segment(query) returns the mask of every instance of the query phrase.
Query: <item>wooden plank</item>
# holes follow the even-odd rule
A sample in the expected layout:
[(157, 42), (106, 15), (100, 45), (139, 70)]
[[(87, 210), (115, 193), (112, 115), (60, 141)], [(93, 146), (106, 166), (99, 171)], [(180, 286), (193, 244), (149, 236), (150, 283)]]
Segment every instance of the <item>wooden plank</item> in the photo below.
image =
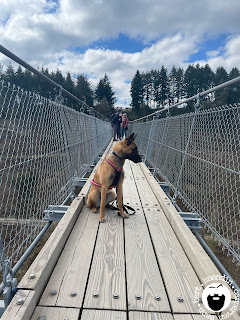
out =
[(119, 311), (100, 310), (94, 310), (84, 309), (82, 315), (80, 319), (83, 320), (121, 320), (125, 320), (127, 319), (126, 314), (125, 312)]
[[(174, 320), (206, 320), (207, 318), (200, 314), (191, 314), (193, 315), (185, 314), (174, 314)], [(212, 320), (216, 320), (218, 319), (217, 316), (212, 315)]]
[[(192, 267), (179, 242), (174, 232), (168, 222), (162, 210), (163, 209), (150, 208), (150, 212), (148, 209), (144, 209), (150, 232), (154, 246), (160, 268), (170, 302), (172, 309), (174, 313), (197, 313), (198, 311), (197, 305), (193, 303), (195, 287), (199, 287), (200, 283)], [(180, 296), (185, 300), (179, 303), (178, 299)]]
[[(200, 314), (197, 315), (193, 314), (192, 316), (193, 320), (206, 320), (207, 318)], [(217, 316), (212, 315), (212, 318), (210, 319), (214, 320), (218, 320)], [(185, 320), (185, 318), (184, 318), (181, 320)], [(176, 319), (176, 320), (180, 320), (180, 319)]]
[[(67, 242), (49, 281), (40, 301), (39, 305), (70, 307), (76, 307), (81, 308), (84, 294), (94, 248), (98, 228), (99, 220), (98, 215), (93, 214), (85, 205), (75, 225)], [(56, 290), (56, 295), (51, 295), (51, 291)], [(76, 292), (75, 296), (70, 295), (72, 292)]]
[[(133, 311), (129, 312), (129, 320), (173, 320), (173, 316), (170, 314), (166, 313), (162, 313), (146, 312), (136, 312), (138, 311), (132, 312)], [(187, 317), (186, 320), (188, 320)]]
[[(1, 320), (29, 320), (31, 317), (33, 312), (32, 305), (30, 304), (34, 303), (36, 306), (36, 296), (34, 291), (28, 290), (18, 290), (11, 301), (1, 318)], [(19, 299), (21, 299), (25, 302), (21, 305), (17, 304), (17, 303)]]
[[(173, 320), (193, 320), (193, 319), (192, 315), (188, 314), (174, 314), (173, 318), (175, 319)], [(206, 320), (206, 318), (204, 319)]]
[[(200, 314), (194, 314), (190, 315), (184, 314), (174, 314), (174, 320), (206, 320), (207, 318)], [(212, 315), (212, 320), (216, 320), (218, 319), (217, 316)]]
[(133, 176), (125, 176), (123, 184), (123, 203), (128, 205), (132, 207), (140, 207), (141, 205), (141, 204), (137, 189)]
[[(45, 286), (45, 283), (48, 279), (65, 244), (75, 222), (83, 206), (83, 198), (77, 196), (63, 217), (60, 221), (41, 251), (28, 270), (18, 286), (18, 288), (24, 288), (31, 289), (35, 290), (39, 292), (41, 287)], [(32, 279), (29, 279), (30, 274), (34, 274), (36, 276)]]
[[(123, 219), (117, 215), (117, 213), (106, 208), (105, 213), (106, 222), (100, 224), (96, 245), (87, 288), (84, 305), (84, 308), (95, 309), (105, 309), (126, 310), (126, 299), (125, 276), (124, 248), (123, 229)], [(119, 295), (119, 299), (114, 299), (113, 296), (115, 293)], [(100, 295), (96, 298), (92, 296), (96, 292)]]
[[(17, 289), (30, 289), (35, 290), (35, 295), (36, 301), (39, 299), (43, 291), (55, 265), (66, 242), (68, 237), (79, 214), (83, 206), (83, 197), (76, 197), (71, 205), (63, 217), (60, 221), (52, 234), (28, 270), (19, 284)], [(34, 301), (29, 305), (33, 312), (36, 306), (35, 301)], [(30, 275), (34, 275), (35, 276), (30, 278)]]
[[(127, 282), (128, 304), (128, 310), (155, 311), (170, 312), (170, 307), (167, 296), (154, 252), (145, 219), (142, 209), (128, 219), (124, 220), (125, 232), (126, 262)], [(136, 295), (141, 295), (141, 300), (136, 300)], [(156, 296), (158, 296), (162, 299), (160, 301), (156, 300)]]
[(78, 320), (79, 318), (80, 311), (79, 309), (69, 308), (48, 307), (40, 307), (38, 306), (35, 311), (31, 319), (32, 320), (39, 320), (41, 316), (42, 317), (45, 317), (46, 320), (48, 319), (61, 320), (65, 319)]
[(125, 160), (124, 167), (123, 167), (124, 169), (125, 177), (133, 177), (132, 171), (131, 169), (130, 160)]
[(160, 207), (156, 197), (155, 196), (149, 184), (144, 175), (140, 166), (140, 164), (136, 164), (131, 162), (131, 166), (133, 174), (137, 187), (137, 188), (141, 202), (143, 208), (149, 208), (156, 207), (156, 208)]
[[(195, 237), (178, 212), (157, 182), (144, 163), (141, 163), (140, 166), (143, 172), (160, 204), (170, 224), (183, 248), (186, 254), (201, 282), (208, 277), (214, 275), (221, 275), (219, 271), (201, 245)], [(213, 282), (217, 282), (213, 280), (213, 281), (207, 283), (207, 285)], [(234, 300), (234, 295), (232, 292), (232, 297)], [(230, 290), (232, 289), (226, 284)]]
[(200, 279), (208, 277), (210, 275), (218, 275), (220, 274), (218, 270), (193, 234), (179, 214), (176, 209), (171, 203), (169, 199), (167, 198), (165, 193), (154, 178), (144, 163), (141, 163), (141, 167), (144, 173), (146, 178), (150, 184), (152, 189), (163, 209), (164, 213), (177, 236), (194, 268)]

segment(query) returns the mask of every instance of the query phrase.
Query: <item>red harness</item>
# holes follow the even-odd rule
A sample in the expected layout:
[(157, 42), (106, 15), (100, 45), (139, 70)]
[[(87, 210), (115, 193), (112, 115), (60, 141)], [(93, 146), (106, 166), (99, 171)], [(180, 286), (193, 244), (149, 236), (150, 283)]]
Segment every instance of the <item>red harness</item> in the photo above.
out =
[[(122, 169), (119, 169), (113, 162), (108, 159), (105, 160), (116, 170), (116, 171), (120, 173)], [(96, 186), (100, 187), (103, 186), (95, 181), (94, 182), (94, 177), (93, 180), (92, 179), (91, 183)], [(111, 186), (107, 188), (109, 189), (115, 188), (118, 186), (116, 185), (115, 186)]]

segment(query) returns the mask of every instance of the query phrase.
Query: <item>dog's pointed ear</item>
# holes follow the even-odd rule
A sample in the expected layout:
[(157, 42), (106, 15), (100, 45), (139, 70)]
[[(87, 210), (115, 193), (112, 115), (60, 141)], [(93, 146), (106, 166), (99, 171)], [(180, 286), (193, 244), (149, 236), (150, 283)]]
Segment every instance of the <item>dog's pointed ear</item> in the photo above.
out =
[(131, 135), (126, 138), (125, 139), (127, 143), (128, 146), (134, 141), (137, 135), (137, 134), (132, 133)]

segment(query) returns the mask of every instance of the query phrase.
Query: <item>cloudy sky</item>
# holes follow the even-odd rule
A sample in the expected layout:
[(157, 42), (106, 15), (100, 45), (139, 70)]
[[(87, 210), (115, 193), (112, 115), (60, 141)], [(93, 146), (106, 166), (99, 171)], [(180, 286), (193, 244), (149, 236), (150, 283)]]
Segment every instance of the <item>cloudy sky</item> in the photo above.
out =
[[(170, 71), (173, 65), (185, 68), (191, 63), (209, 64), (214, 70), (220, 65), (224, 66), (228, 72), (233, 67), (240, 67), (240, 0), (111, 0), (0, 0), (0, 44), (5, 47), (30, 64), (35, 67), (48, 67), (50, 71), (59, 68), (64, 74), (69, 70), (73, 76), (82, 73), (86, 74), (94, 86), (106, 72), (118, 99), (118, 105), (130, 103), (130, 83), (137, 69), (144, 71), (154, 68), (159, 70), (163, 64)], [(0, 54), (0, 63), (5, 65), (10, 61)]]

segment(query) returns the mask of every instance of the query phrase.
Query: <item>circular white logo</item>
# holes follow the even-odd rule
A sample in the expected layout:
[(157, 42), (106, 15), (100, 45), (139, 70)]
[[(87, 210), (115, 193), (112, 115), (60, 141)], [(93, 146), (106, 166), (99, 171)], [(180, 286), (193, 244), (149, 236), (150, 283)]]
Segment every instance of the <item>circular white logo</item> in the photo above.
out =
[[(215, 319), (213, 315), (215, 312), (220, 320), (226, 319), (238, 311), (239, 301), (240, 292), (233, 286), (233, 281), (225, 275), (214, 275), (206, 278), (202, 278), (203, 282), (200, 287), (195, 287), (194, 294), (194, 299), (193, 303), (196, 303), (198, 306), (198, 310), (201, 315), (209, 319)], [(234, 297), (235, 296), (234, 300), (230, 300)]]
[(209, 311), (214, 312), (220, 312), (226, 309), (230, 305), (231, 299), (231, 294), (229, 290), (224, 284), (220, 283), (213, 283), (209, 285), (203, 290), (202, 295), (202, 300), (203, 304)]

